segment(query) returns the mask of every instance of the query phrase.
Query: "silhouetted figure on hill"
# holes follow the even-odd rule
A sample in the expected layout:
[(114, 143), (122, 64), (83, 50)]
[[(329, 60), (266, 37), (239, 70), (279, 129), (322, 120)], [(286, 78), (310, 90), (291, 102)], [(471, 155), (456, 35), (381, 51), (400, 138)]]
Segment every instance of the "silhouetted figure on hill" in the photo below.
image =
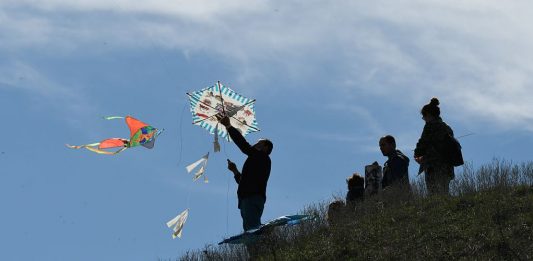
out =
[(401, 151), (396, 149), (396, 142), (394, 137), (390, 135), (386, 135), (379, 140), (379, 146), (382, 154), (388, 158), (384, 165), (383, 170), (382, 189), (384, 190), (388, 189), (389, 190), (393, 189), (405, 192), (409, 192), (410, 190), (409, 176), (408, 174), (409, 158), (402, 153)]
[(356, 203), (364, 200), (365, 189), (364, 184), (365, 186), (365, 182), (364, 178), (357, 173), (354, 173), (354, 174), (346, 179), (348, 190), (347, 194), (346, 195), (346, 204), (349, 206), (354, 206)]
[(336, 200), (334, 201), (328, 205), (327, 216), (327, 220), (328, 224), (330, 227), (334, 227), (338, 226), (343, 223), (342, 222), (343, 217), (345, 214), (346, 205), (345, 204), (342, 200)]
[(259, 227), (261, 224), (261, 218), (266, 200), (266, 190), (271, 168), (271, 160), (269, 156), (273, 149), (273, 145), (271, 141), (267, 139), (260, 139), (254, 146), (250, 145), (236, 128), (232, 127), (229, 119), (226, 115), (218, 121), (225, 126), (231, 138), (242, 152), (248, 156), (242, 168), (242, 172), (239, 172), (236, 165), (228, 159), (228, 169), (233, 172), (235, 181), (238, 185), (238, 204), (243, 222), (243, 228), (245, 231)]
[(449, 194), (449, 183), (455, 177), (453, 165), (449, 163), (441, 148), (445, 147), (448, 138), (453, 136), (453, 130), (444, 122), (440, 116), (439, 100), (436, 98), (432, 98), (429, 104), (424, 105), (421, 111), (422, 119), (426, 122), (414, 153), (415, 160), (420, 164), (419, 174), (425, 171), (425, 181), (428, 193), (431, 195), (438, 194)]

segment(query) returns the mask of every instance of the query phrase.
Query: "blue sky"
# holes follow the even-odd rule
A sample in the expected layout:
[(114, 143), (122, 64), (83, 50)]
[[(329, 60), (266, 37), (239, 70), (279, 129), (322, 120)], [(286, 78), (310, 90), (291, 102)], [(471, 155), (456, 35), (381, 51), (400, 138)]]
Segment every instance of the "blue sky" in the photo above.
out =
[[(461, 140), (465, 159), (476, 166), (489, 162), (495, 157), (510, 159), (516, 162), (531, 160), (533, 121), (532, 89), (533, 55), (532, 17), (528, 14), (533, 6), (529, 1), (347, 1), (223, 1), (122, 1), (0, 0), (0, 115), (2, 119), (0, 154), (0, 232), (0, 260), (153, 260), (178, 257), (186, 251), (217, 243), (224, 237), (241, 232), (241, 220), (236, 204), (236, 187), (226, 166), (227, 156), (239, 165), (245, 160), (233, 144), (222, 144), (222, 153), (211, 154), (206, 173), (211, 183), (194, 182), (184, 168), (212, 149), (212, 135), (192, 124), (185, 93), (212, 85), (218, 80), (244, 95), (256, 99), (257, 120), (262, 131), (246, 136), (251, 142), (266, 136), (274, 142), (273, 163), (263, 221), (302, 210), (307, 205), (330, 200), (333, 195), (345, 195), (345, 177), (376, 160), (382, 164), (385, 160), (377, 146), (379, 137), (392, 133), (403, 152), (410, 156), (424, 125), (418, 110), (434, 96), (440, 99), (443, 119), (453, 127), (457, 135), (476, 133)], [(135, 148), (114, 156), (97, 155), (85, 150), (69, 150), (64, 144), (83, 144), (109, 137), (126, 137), (128, 133), (123, 121), (104, 121), (101, 116), (131, 115), (165, 130), (153, 150)], [(173, 240), (165, 223), (189, 206), (190, 213), (182, 238)], [(417, 165), (412, 160), (410, 168), (411, 181), (416, 180)]]

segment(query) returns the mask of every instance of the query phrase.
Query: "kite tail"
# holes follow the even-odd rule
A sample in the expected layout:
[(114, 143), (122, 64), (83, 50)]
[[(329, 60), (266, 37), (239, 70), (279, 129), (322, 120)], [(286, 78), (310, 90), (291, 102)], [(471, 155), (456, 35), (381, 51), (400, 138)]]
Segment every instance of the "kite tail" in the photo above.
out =
[(102, 150), (92, 147), (85, 147), (86, 149), (99, 154), (112, 155), (118, 154), (126, 149), (128, 148), (126, 147), (124, 147), (118, 150), (113, 152)]
[(91, 144), (81, 145), (77, 146), (66, 144), (66, 146), (72, 149), (79, 149), (84, 148), (90, 151), (100, 154), (110, 155), (114, 155), (119, 153), (128, 148), (126, 147), (124, 147), (116, 151), (107, 151), (96, 148), (101, 144), (99, 143), (93, 143)]
[(106, 120), (121, 119), (122, 119), (126, 118), (122, 116), (108, 116), (106, 117), (102, 117)]
[(94, 147), (100, 145), (99, 141), (98, 143), (95, 143), (83, 145), (77, 145), (79, 146), (74, 145), (64, 144), (69, 148), (74, 149), (78, 149), (88, 147)]

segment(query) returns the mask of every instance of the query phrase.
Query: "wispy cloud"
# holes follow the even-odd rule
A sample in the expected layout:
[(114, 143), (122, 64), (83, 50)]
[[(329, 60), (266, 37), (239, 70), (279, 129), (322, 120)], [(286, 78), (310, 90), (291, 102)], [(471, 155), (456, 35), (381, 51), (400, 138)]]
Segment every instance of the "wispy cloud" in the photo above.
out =
[(25, 91), (48, 97), (53, 97), (64, 96), (66, 100), (75, 96), (73, 92), (50, 80), (36, 69), (29, 65), (21, 62), (15, 62), (0, 65), (0, 88), (6, 88)]
[(247, 13), (261, 8), (266, 6), (267, 1), (256, 1), (234, 0), (225, 1), (224, 3), (220, 2), (204, 0), (193, 1), (183, 0), (148, 0), (139, 2), (128, 0), (107, 1), (103, 0), (74, 0), (70, 1), (58, 0), (3, 0), (2, 5), (10, 7), (17, 7), (24, 6), (47, 11), (78, 11), (82, 12), (105, 11), (120, 13), (146, 13), (150, 14), (176, 16), (182, 18), (186, 18), (206, 21), (213, 17), (224, 15), (235, 15), (241, 12)]
[(74, 116), (80, 116), (92, 112), (93, 106), (89, 106), (86, 101), (86, 98), (81, 90), (71, 86), (67, 87), (51, 79), (32, 65), (24, 63), (20, 62), (10, 62), (0, 64), (0, 90), (17, 91), (24, 92), (41, 104), (53, 107), (62, 112), (69, 112), (70, 116), (67, 120), (70, 124), (79, 128), (84, 125), (80, 121), (76, 120)]
[(38, 1), (23, 0), (1, 2), (4, 11), (0, 13), (0, 48), (7, 50), (22, 48), (56, 48), (63, 51), (74, 50), (96, 42), (107, 41), (111, 47), (130, 48), (153, 46), (179, 50), (190, 57), (199, 52), (213, 54), (222, 57), (243, 74), (238, 80), (244, 83), (259, 79), (268, 73), (283, 74), (294, 79), (327, 79), (331, 84), (330, 91), (342, 93), (355, 92), (378, 96), (387, 96), (386, 102), (411, 107), (420, 107), (432, 96), (440, 97), (444, 107), (449, 105), (456, 118), (465, 122), (482, 120), (492, 122), (496, 126), (533, 130), (532, 82), (529, 77), (533, 71), (533, 52), (528, 51), (533, 44), (533, 33), (528, 26), (533, 23), (533, 18), (528, 12), (533, 6), (530, 1), (437, 1), (403, 0), (393, 2), (377, 1), (336, 1), (335, 5), (325, 4), (320, 1), (225, 1), (221, 3), (210, 1), (71, 1), (49, 0)]
[(320, 111), (326, 116), (323, 117), (330, 119), (335, 119), (336, 123), (328, 125), (329, 131), (318, 131), (311, 129), (298, 129), (298, 135), (302, 135), (313, 140), (318, 140), (332, 142), (336, 144), (350, 145), (357, 145), (358, 151), (373, 152), (378, 152), (377, 140), (386, 133), (380, 123), (380, 118), (373, 114), (371, 110), (362, 106), (349, 104), (340, 100), (336, 103), (326, 104), (322, 104)]

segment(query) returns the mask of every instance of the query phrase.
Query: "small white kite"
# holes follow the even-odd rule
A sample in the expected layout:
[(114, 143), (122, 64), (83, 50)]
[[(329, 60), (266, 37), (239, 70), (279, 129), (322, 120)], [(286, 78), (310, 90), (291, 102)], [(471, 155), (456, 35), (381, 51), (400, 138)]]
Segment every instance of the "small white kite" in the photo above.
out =
[(180, 214), (168, 222), (167, 221), (167, 226), (170, 228), (172, 228), (174, 232), (172, 236), (174, 240), (177, 237), (181, 238), (182, 232), (183, 227), (187, 219), (188, 215), (189, 209), (186, 209)]
[(195, 181), (201, 177), (203, 174), (204, 178), (204, 183), (208, 183), (208, 178), (204, 174), (207, 163), (208, 162), (209, 152), (197, 161), (191, 164), (186, 167), (187, 172), (189, 173), (200, 165), (202, 165), (201, 166), (195, 174), (194, 173), (193, 181)]

